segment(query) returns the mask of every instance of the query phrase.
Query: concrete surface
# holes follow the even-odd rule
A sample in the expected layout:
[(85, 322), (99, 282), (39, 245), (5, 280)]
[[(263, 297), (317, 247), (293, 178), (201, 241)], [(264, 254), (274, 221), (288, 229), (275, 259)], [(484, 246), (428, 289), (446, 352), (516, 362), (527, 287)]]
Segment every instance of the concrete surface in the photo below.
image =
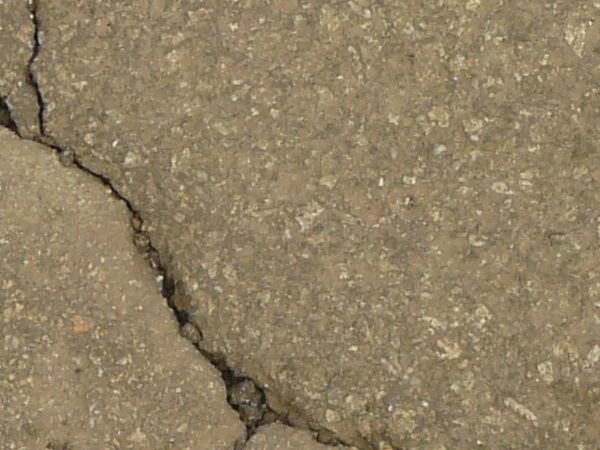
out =
[(65, 449), (232, 449), (236, 441), (244, 439), (245, 429), (225, 400), (225, 389), (219, 373), (178, 332), (178, 326), (160, 294), (158, 283), (146, 262), (132, 245), (128, 209), (94, 178), (74, 167), (66, 168), (60, 164), (54, 152), (42, 146), (21, 140), (5, 129), (0, 128), (0, 354), (0, 449)]
[[(38, 106), (36, 92), (29, 79), (29, 63), (33, 55), (32, 51), (34, 47), (34, 24), (31, 18), (28, 0), (0, 0), (0, 100), (9, 106), (12, 114), (12, 118), (19, 128), (19, 133), (25, 137), (32, 137), (39, 133)], [(2, 120), (2, 114), (0, 110), (0, 124), (7, 125)]]
[(501, 0), (317, 1), (301, 0), (89, 2), (41, 0), (35, 9), (40, 46), (33, 68), (44, 104), (44, 130), (63, 148), (74, 151), (85, 166), (106, 176), (140, 213), (152, 241), (177, 283), (176, 303), (202, 331), (201, 347), (224, 357), (237, 374), (251, 376), (266, 392), (270, 405), (293, 423), (326, 431), (360, 448), (467, 449), (596, 449), (600, 440), (600, 272), (597, 265), (600, 252), (600, 5), (596, 0), (511, 2)]

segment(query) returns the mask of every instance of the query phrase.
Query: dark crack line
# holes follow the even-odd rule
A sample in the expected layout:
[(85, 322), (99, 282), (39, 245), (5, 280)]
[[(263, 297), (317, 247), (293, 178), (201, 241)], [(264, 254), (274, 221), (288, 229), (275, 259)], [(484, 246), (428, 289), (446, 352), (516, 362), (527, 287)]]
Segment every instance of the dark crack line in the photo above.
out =
[(32, 53), (27, 66), (27, 81), (34, 90), (36, 96), (38, 107), (38, 126), (40, 136), (46, 136), (46, 132), (44, 126), (44, 121), (45, 105), (41, 93), (37, 79), (34, 74), (33, 65), (38, 56), (41, 44), (40, 39), (40, 28), (38, 12), (38, 0), (28, 0), (28, 5), (34, 29), (33, 38), (33, 44)]
[[(261, 426), (271, 423), (279, 423), (292, 427), (296, 427), (288, 417), (279, 414), (269, 407), (264, 389), (252, 378), (240, 375), (228, 365), (225, 356), (209, 352), (201, 346), (202, 332), (190, 321), (188, 312), (177, 307), (174, 300), (177, 287), (175, 281), (163, 263), (159, 253), (144, 230), (144, 224), (141, 214), (134, 207), (131, 201), (117, 189), (108, 177), (85, 166), (71, 149), (61, 147), (55, 139), (47, 133), (45, 122), (46, 107), (37, 78), (33, 69), (41, 48), (40, 25), (38, 10), (39, 0), (29, 0), (29, 8), (34, 29), (32, 54), (27, 66), (27, 81), (35, 91), (38, 105), (38, 121), (39, 135), (29, 139), (55, 150), (63, 164), (72, 165), (95, 178), (110, 189), (115, 198), (123, 201), (130, 213), (135, 245), (144, 253), (152, 269), (162, 277), (161, 293), (177, 320), (181, 335), (189, 339), (197, 349), (220, 373), (226, 387), (228, 403), (239, 415), (246, 428), (246, 435), (235, 444), (234, 450), (242, 450), (248, 441)], [(332, 432), (324, 428), (310, 427), (310, 431), (317, 433), (316, 441), (330, 445), (350, 445), (340, 439)], [(4, 99), (0, 99), (0, 113), (5, 112), (5, 125), (23, 139), (27, 139), (20, 134), (16, 123), (11, 116), (10, 109)], [(234, 393), (243, 383), (251, 383), (258, 393), (255, 400), (249, 401)], [(189, 329), (196, 329), (198, 340), (190, 337)]]

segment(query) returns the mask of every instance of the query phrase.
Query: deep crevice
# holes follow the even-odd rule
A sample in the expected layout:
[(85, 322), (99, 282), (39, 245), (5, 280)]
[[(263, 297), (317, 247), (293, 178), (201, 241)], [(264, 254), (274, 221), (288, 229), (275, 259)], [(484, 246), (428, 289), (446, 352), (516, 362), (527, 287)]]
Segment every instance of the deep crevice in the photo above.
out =
[(28, 0), (28, 6), (33, 26), (33, 42), (32, 53), (27, 66), (27, 81), (34, 90), (36, 96), (38, 107), (38, 127), (40, 136), (45, 136), (44, 121), (45, 106), (38, 83), (33, 71), (33, 65), (38, 55), (41, 43), (40, 42), (40, 28), (38, 10), (38, 0)]
[[(56, 140), (48, 134), (45, 125), (45, 115), (46, 107), (33, 67), (40, 50), (40, 25), (38, 11), (39, 0), (29, 0), (29, 9), (34, 29), (32, 54), (27, 67), (27, 81), (35, 91), (38, 105), (38, 119), (39, 135), (32, 138), (36, 142), (49, 147), (56, 151), (62, 163), (66, 165), (72, 165), (95, 178), (108, 188), (117, 199), (123, 201), (130, 213), (134, 244), (144, 255), (152, 268), (161, 279), (161, 292), (178, 323), (181, 335), (189, 339), (197, 349), (220, 373), (226, 388), (228, 403), (239, 415), (246, 428), (246, 436), (235, 444), (234, 450), (242, 450), (248, 441), (261, 426), (271, 423), (281, 423), (291, 427), (295, 427), (292, 421), (278, 413), (269, 407), (264, 389), (253, 379), (239, 374), (228, 365), (224, 355), (209, 352), (201, 346), (202, 332), (190, 319), (188, 312), (176, 306), (174, 299), (178, 288), (174, 279), (165, 266), (158, 251), (151, 241), (144, 229), (144, 224), (141, 214), (134, 207), (131, 201), (118, 191), (109, 178), (85, 166), (71, 149), (60, 146)], [(310, 427), (310, 430), (317, 434), (315, 438), (318, 442), (329, 445), (348, 445), (328, 429)], [(17, 123), (13, 120), (8, 104), (0, 97), (0, 124), (5, 126), (24, 139), (19, 133)]]

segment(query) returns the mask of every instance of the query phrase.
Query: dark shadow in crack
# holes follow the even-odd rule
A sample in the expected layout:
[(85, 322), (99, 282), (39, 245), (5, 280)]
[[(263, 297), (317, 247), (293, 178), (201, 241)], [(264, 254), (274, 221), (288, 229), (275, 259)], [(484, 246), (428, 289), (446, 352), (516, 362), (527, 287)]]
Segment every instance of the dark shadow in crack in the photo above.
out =
[(15, 133), (18, 133), (18, 129), (16, 124), (12, 117), (10, 109), (5, 99), (0, 96), (0, 126), (3, 126), (9, 129)]

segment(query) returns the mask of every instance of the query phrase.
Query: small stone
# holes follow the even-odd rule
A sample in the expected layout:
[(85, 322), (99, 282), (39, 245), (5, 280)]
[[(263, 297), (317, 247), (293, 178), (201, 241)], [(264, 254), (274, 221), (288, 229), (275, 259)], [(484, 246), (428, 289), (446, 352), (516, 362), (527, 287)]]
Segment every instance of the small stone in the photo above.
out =
[(491, 189), (495, 192), (502, 194), (509, 195), (513, 194), (513, 191), (510, 190), (506, 183), (505, 183), (501, 181), (497, 181), (492, 184)]
[(143, 223), (140, 217), (136, 214), (134, 214), (131, 219), (131, 224), (132, 228), (136, 231), (142, 231), (142, 227)]
[(263, 395), (252, 380), (246, 379), (234, 384), (230, 391), (230, 400), (233, 404), (238, 406), (243, 404), (254, 405), (260, 405), (263, 401)]
[(468, 240), (469, 244), (475, 247), (482, 247), (484, 246), (486, 242), (486, 238), (484, 237), (479, 237), (475, 235), (469, 235)]
[(73, 329), (74, 333), (82, 333), (86, 332), (90, 330), (90, 326), (89, 322), (80, 315), (78, 314), (77, 314), (72, 317)]
[(341, 419), (340, 415), (337, 412), (330, 409), (325, 410), (325, 418), (327, 422), (331, 423), (335, 422), (339, 422)]
[(475, 11), (480, 5), (481, 4), (481, 0), (468, 0), (466, 4), (466, 9), (470, 11)]
[(334, 187), (336, 183), (336, 177), (332, 175), (326, 175), (328, 176), (324, 176), (319, 180), (319, 184), (320, 184), (330, 189)]
[(187, 322), (181, 327), (180, 331), (181, 335), (190, 341), (194, 344), (198, 344), (202, 340), (202, 336), (200, 330), (196, 326), (189, 322)]
[(437, 340), (437, 344), (444, 352), (438, 354), (441, 359), (445, 359), (452, 360), (457, 359), (463, 353), (457, 343), (453, 343), (443, 339)]
[(72, 166), (74, 164), (75, 160), (74, 153), (69, 149), (64, 149), (58, 153), (59, 160), (62, 165), (66, 167)]
[(90, 146), (94, 146), (95, 142), (94, 135), (93, 133), (86, 133), (84, 136), (84, 142)]
[(402, 179), (403, 184), (412, 185), (416, 184), (416, 177), (414, 176), (403, 176)]
[(143, 233), (139, 232), (138, 232), (134, 234), (134, 243), (136, 247), (139, 251), (144, 252), (148, 250), (150, 246), (150, 241), (148, 237), (148, 236)]
[(600, 345), (596, 344), (592, 348), (588, 353), (585, 360), (584, 364), (584, 368), (588, 369), (592, 369), (600, 360)]
[(441, 144), (437, 145), (433, 148), (433, 155), (436, 156), (440, 156), (446, 152), (447, 151), (447, 147), (445, 145)]
[(537, 368), (543, 381), (549, 384), (553, 382), (554, 381), (553, 370), (553, 366), (551, 361), (548, 361), (538, 364)]
[(432, 110), (428, 113), (428, 117), (431, 121), (436, 123), (439, 127), (443, 128), (447, 128), (449, 126), (450, 114), (446, 108), (441, 106), (437, 106), (432, 108)]
[(505, 398), (504, 404), (520, 416), (532, 422), (536, 427), (538, 424), (538, 419), (536, 415), (529, 409), (515, 400), (511, 398)]

